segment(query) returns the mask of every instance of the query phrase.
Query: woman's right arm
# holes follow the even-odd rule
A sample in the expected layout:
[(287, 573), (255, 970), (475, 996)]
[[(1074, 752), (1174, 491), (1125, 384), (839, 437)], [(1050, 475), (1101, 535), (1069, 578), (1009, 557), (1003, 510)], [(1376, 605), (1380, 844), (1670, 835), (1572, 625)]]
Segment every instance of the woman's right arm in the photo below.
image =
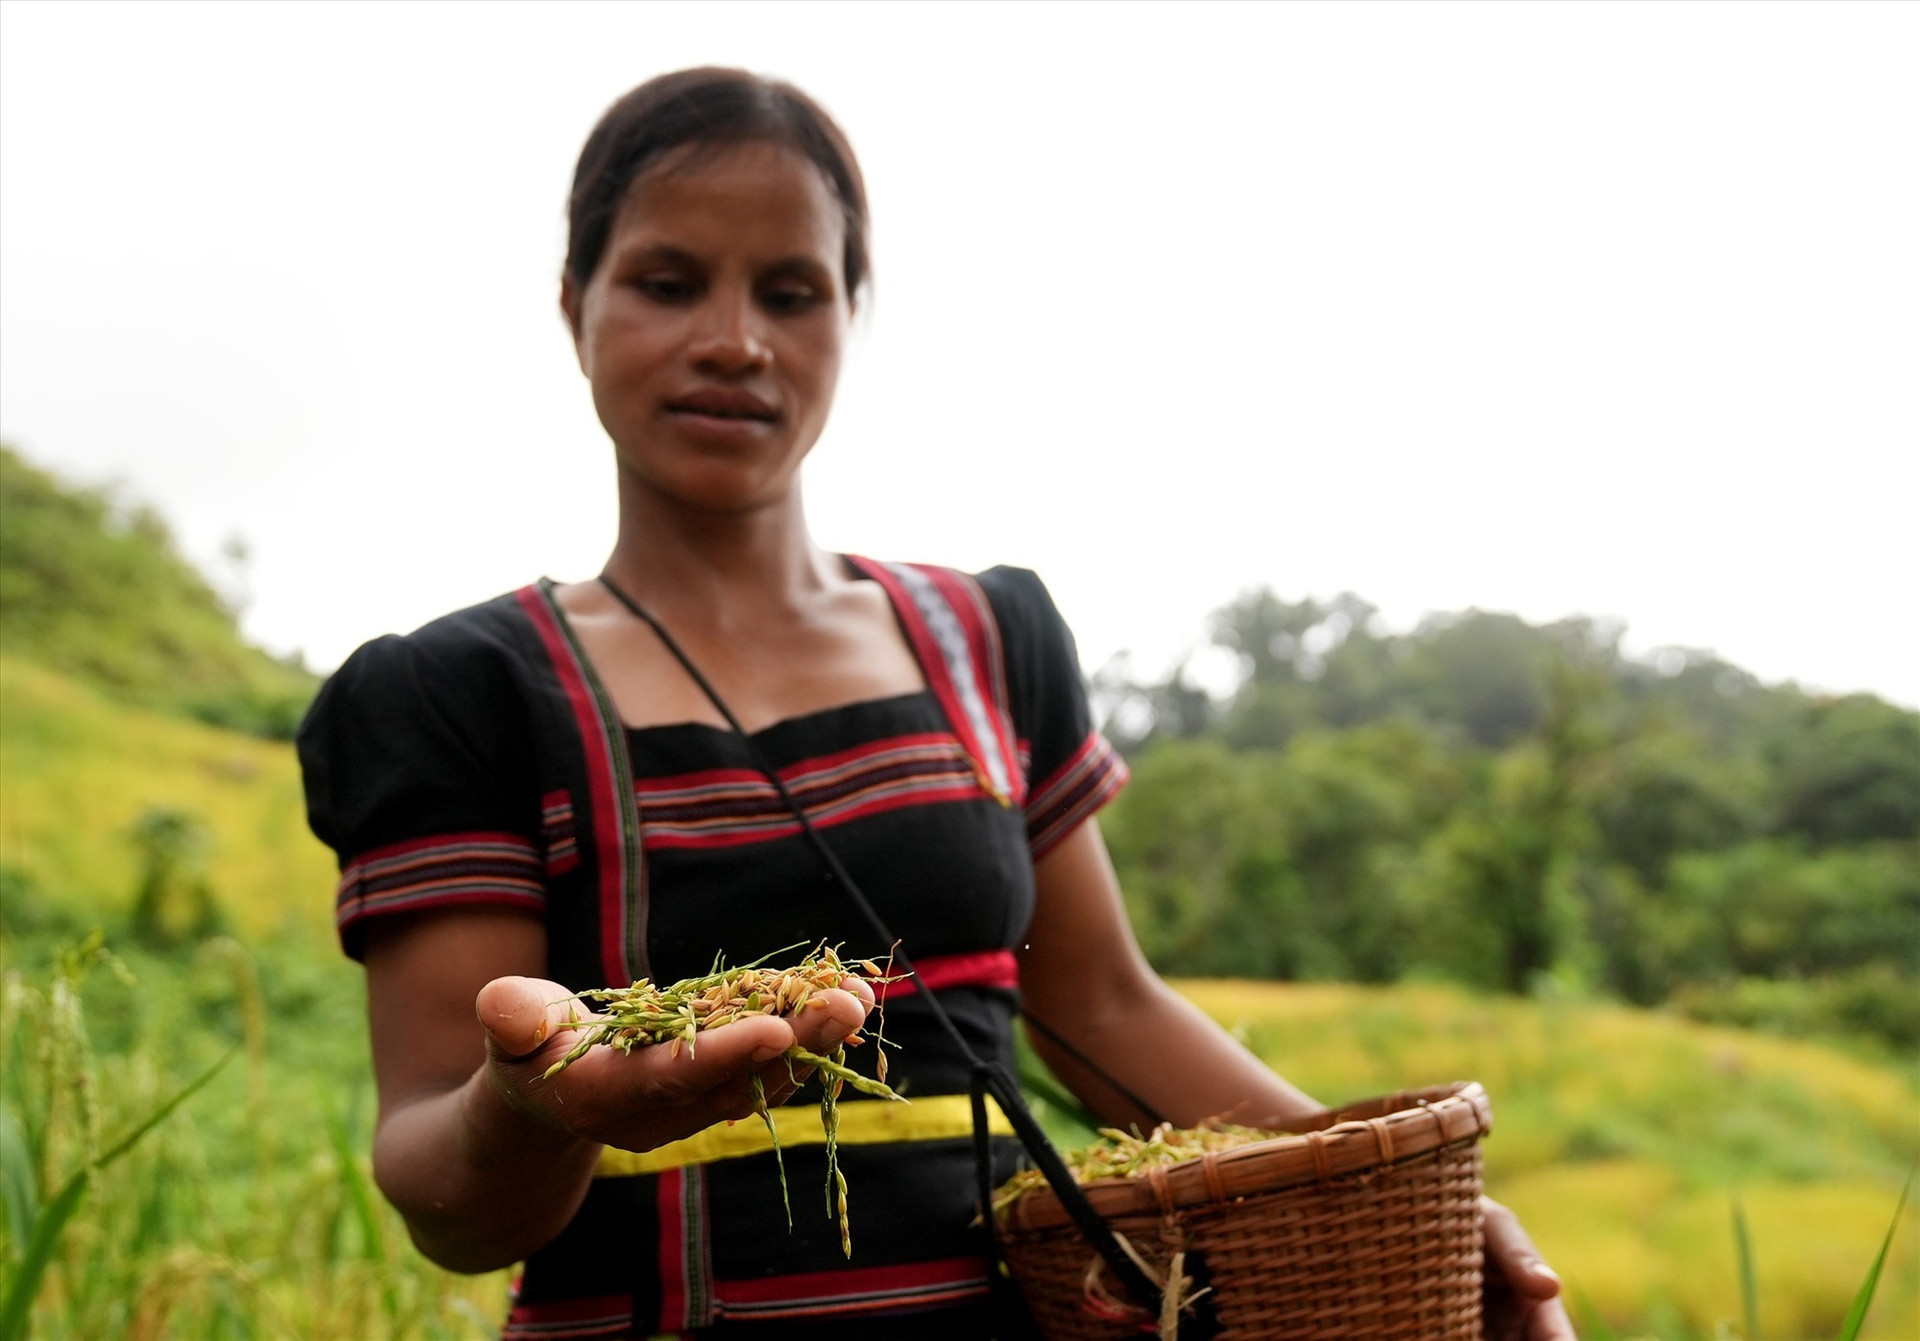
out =
[(795, 1088), (782, 1054), (794, 1043), (822, 1053), (859, 1027), (871, 999), (829, 991), (796, 1021), (758, 1016), (700, 1034), (697, 1048), (642, 1047), (627, 1054), (597, 1047), (550, 1081), (541, 1074), (571, 1046), (569, 988), (545, 980), (546, 932), (540, 919), (513, 910), (472, 908), (369, 920), (365, 941), (371, 1040), (380, 1111), (373, 1149), (375, 1180), (406, 1221), (415, 1243), (428, 1258), (454, 1271), (479, 1272), (510, 1265), (552, 1240), (579, 1208), (603, 1144), (644, 1151), (756, 1112), (750, 1077), (758, 1070), (770, 1104), (783, 1102)]

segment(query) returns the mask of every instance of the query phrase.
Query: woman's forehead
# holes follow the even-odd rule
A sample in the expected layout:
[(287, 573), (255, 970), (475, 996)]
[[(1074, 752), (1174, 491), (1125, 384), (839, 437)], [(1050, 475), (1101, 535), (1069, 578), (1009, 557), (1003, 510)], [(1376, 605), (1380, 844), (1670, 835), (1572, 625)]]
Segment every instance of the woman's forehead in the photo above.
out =
[(751, 249), (777, 242), (781, 251), (803, 250), (837, 266), (845, 238), (845, 216), (823, 171), (799, 153), (776, 143), (753, 141), (738, 144), (690, 145), (676, 150), (638, 175), (625, 194), (609, 240), (620, 250), (664, 244), (691, 251), (736, 248)]

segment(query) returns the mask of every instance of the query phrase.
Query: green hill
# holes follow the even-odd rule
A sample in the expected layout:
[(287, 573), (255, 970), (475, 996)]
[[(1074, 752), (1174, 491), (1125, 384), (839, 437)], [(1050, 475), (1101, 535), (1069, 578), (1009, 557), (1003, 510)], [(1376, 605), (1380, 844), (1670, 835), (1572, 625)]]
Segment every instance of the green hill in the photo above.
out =
[(10, 925), (50, 921), (78, 931), (96, 923), (116, 928), (129, 916), (144, 873), (139, 830), (157, 816), (174, 815), (203, 840), (195, 859), (217, 906), (234, 929), (254, 936), (288, 929), (314, 935), (325, 929), (335, 874), (332, 856), (305, 827), (297, 763), (290, 745), (118, 703), (77, 679), (13, 657), (0, 657), (0, 869), (8, 890), (0, 913)]
[(202, 576), (179, 554), (167, 526), (152, 509), (118, 503), (109, 491), (74, 486), (31, 464), (12, 448), (0, 444), (0, 652), (52, 667), (126, 702), (178, 713), (264, 735), (289, 738), (317, 685), (317, 677), (245, 643), (232, 612)]

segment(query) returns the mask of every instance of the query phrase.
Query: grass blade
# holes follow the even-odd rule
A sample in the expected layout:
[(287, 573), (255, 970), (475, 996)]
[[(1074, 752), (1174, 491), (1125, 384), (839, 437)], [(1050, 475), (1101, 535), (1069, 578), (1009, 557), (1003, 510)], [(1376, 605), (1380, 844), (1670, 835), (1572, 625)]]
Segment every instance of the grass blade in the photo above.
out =
[(81, 1203), (90, 1181), (90, 1168), (83, 1168), (74, 1174), (52, 1199), (42, 1207), (35, 1221), (32, 1235), (20, 1264), (7, 1285), (4, 1303), (0, 1305), (0, 1341), (18, 1341), (26, 1335), (30, 1308), (60, 1235)]
[(1576, 1287), (1569, 1290), (1574, 1312), (1579, 1316), (1579, 1335), (1590, 1341), (1618, 1341), (1618, 1337), (1607, 1325), (1588, 1297)]
[(1742, 1203), (1736, 1191), (1732, 1199), (1732, 1223), (1745, 1323), (1746, 1341), (1761, 1341), (1758, 1326), (1757, 1285), (1749, 1230)]
[(1852, 1304), (1837, 1341), (1855, 1341), (1863, 1325), (1871, 1304), (1888, 1252), (1900, 1226), (1901, 1216), (1914, 1180), (1914, 1174), (1911, 1170), (1899, 1196), (1889, 1228), (1876, 1257)]
[(19, 1266), (7, 1284), (4, 1303), (0, 1303), (0, 1341), (17, 1341), (26, 1335), (29, 1311), (59, 1238), (82, 1201), (93, 1173), (122, 1156), (154, 1127), (217, 1075), (239, 1049), (237, 1044), (204, 1073), (170, 1097), (95, 1160), (72, 1175), (53, 1198), (41, 1208), (34, 1221), (32, 1236)]
[(328, 1102), (326, 1112), (328, 1133), (338, 1166), (339, 1176), (360, 1231), (362, 1258), (367, 1261), (381, 1263), (386, 1259), (386, 1242), (373, 1194), (360, 1167), (354, 1141), (344, 1114), (334, 1103)]
[(388, 1267), (388, 1248), (377, 1199), (369, 1180), (360, 1167), (356, 1145), (345, 1112), (330, 1101), (327, 1106), (327, 1122), (329, 1135), (339, 1168), (339, 1173), (360, 1229), (362, 1259), (380, 1267), (381, 1298), (386, 1318), (397, 1318), (401, 1308), (394, 1274)]
[(159, 1106), (118, 1141), (93, 1161), (92, 1168), (96, 1170), (103, 1168), (125, 1154), (128, 1150), (190, 1097), (211, 1082), (243, 1045), (236, 1043), (207, 1070)]
[(29, 1240), (38, 1210), (37, 1165), (24, 1128), (10, 1104), (0, 1100), (0, 1202), (4, 1202), (8, 1257), (15, 1256)]

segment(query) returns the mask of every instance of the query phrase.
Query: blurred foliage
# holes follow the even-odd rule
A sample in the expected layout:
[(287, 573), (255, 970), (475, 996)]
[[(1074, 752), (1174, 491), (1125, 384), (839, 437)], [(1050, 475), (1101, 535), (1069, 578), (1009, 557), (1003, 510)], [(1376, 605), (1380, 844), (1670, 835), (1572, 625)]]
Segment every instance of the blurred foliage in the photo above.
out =
[(1165, 973), (1376, 982), (1431, 975), (1506, 991), (1602, 993), (1639, 1004), (1673, 1003), (1702, 1017), (1800, 1033), (1870, 1035), (1900, 1048), (1914, 1045), (1920, 982), (1920, 715), (1862, 694), (1830, 699), (1768, 685), (1704, 652), (1664, 648), (1643, 662), (1619, 651), (1619, 628), (1580, 618), (1542, 626), (1479, 611), (1430, 617), (1409, 634), (1389, 634), (1359, 597), (1289, 602), (1261, 589), (1212, 615), (1212, 640), (1239, 662), (1238, 688), (1218, 700), (1192, 684), (1183, 666), (1161, 682), (1138, 683), (1109, 668), (1093, 685), (1107, 732), (1130, 758), (1135, 780), (1102, 818), (1134, 920), (1149, 958)]
[(301, 665), (278, 660), (243, 642), (231, 607), (179, 553), (164, 521), (148, 507), (123, 505), (107, 490), (76, 487), (27, 462), (14, 448), (0, 444), (0, 651), (51, 666), (127, 702), (157, 707), (253, 734), (289, 740), (319, 681)]
[(248, 947), (225, 937), (102, 956), (107, 972), (76, 973), (65, 936), (0, 934), (0, 1211), (0, 1283), (17, 1280), (54, 1189), (97, 1158), (97, 1147), (125, 1133), (238, 1047), (235, 1061), (148, 1132), (115, 1164), (96, 1163), (32, 1296), (31, 1335), (43, 1338), (302, 1337), (355, 1341), (369, 1337), (474, 1338), (497, 1336), (508, 1290), (505, 1272), (464, 1278), (441, 1271), (412, 1251), (399, 1218), (373, 1191), (367, 1156), (373, 1102), (358, 968), (309, 938), (277, 938)]
[(207, 875), (205, 858), (210, 839), (209, 830), (193, 812), (176, 806), (157, 805), (148, 807), (136, 821), (129, 836), (141, 860), (141, 877), (132, 908), (131, 929), (135, 937), (150, 944), (167, 945), (208, 937), (218, 928), (220, 917)]
[(290, 746), (123, 704), (73, 679), (28, 662), (0, 655), (0, 916), (0, 922), (17, 929), (80, 932), (97, 922), (127, 918), (157, 866), (142, 833), (168, 812), (188, 828), (156, 893), (165, 924), (184, 937), (198, 926), (192, 882), (203, 879), (216, 916), (249, 938), (286, 931), (328, 937), (335, 861), (306, 827), (298, 767)]

